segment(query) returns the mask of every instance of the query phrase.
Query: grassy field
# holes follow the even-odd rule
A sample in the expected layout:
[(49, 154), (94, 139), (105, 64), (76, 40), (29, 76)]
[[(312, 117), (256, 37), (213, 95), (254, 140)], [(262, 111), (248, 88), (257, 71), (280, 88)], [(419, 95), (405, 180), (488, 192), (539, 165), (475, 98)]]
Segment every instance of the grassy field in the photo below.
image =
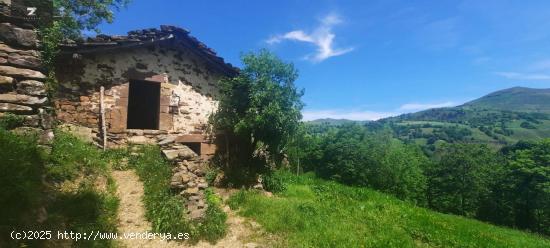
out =
[(252, 218), (262, 225), (267, 231), (281, 236), (284, 240), (280, 247), (550, 247), (550, 240), (530, 233), (495, 226), (471, 219), (439, 213), (416, 206), (370, 189), (350, 187), (317, 179), (312, 175), (308, 174), (298, 177), (285, 175), (286, 189), (271, 198), (254, 191), (240, 191), (229, 199), (230, 206), (244, 216)]

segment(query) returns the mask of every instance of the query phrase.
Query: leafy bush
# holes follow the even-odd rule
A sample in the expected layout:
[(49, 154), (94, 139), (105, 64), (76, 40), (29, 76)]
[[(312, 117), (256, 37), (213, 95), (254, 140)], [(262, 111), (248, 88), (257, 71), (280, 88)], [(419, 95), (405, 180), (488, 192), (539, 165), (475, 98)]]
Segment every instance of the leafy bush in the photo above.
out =
[(282, 171), (275, 171), (268, 174), (263, 178), (263, 185), (266, 190), (275, 193), (286, 191), (288, 178), (288, 174)]
[(239, 184), (246, 184), (252, 182), (257, 173), (262, 173), (269, 170), (271, 166), (279, 166), (283, 159), (288, 144), (300, 126), (301, 112), (303, 104), (300, 98), (304, 92), (299, 90), (293, 85), (298, 75), (297, 71), (292, 64), (284, 62), (267, 50), (262, 50), (256, 54), (250, 52), (241, 57), (244, 67), (236, 77), (220, 80), (220, 101), (218, 111), (212, 116), (211, 121), (216, 130), (222, 131), (227, 135), (219, 136), (217, 141), (225, 145), (220, 145), (217, 154), (221, 161), (220, 165), (246, 168), (241, 171), (231, 168), (224, 168), (225, 175)]

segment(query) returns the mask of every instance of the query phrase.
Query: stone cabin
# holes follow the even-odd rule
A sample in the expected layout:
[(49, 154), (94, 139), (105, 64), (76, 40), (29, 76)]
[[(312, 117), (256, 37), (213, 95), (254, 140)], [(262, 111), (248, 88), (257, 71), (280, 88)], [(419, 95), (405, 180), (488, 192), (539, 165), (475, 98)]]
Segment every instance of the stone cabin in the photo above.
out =
[(102, 145), (104, 141), (108, 147), (119, 146), (128, 143), (179, 143), (189, 147), (202, 157), (208, 157), (214, 153), (214, 146), (208, 134), (209, 127), (208, 123), (209, 117), (217, 108), (218, 82), (221, 78), (235, 76), (239, 71), (216, 55), (214, 51), (189, 34), (187, 30), (178, 27), (162, 25), (159, 30), (155, 28), (131, 31), (126, 36), (114, 35), (99, 35), (79, 41), (68, 41), (61, 45), (61, 52), (56, 67), (56, 75), (59, 85), (58, 94), (54, 102), (56, 119), (66, 124), (76, 132)]

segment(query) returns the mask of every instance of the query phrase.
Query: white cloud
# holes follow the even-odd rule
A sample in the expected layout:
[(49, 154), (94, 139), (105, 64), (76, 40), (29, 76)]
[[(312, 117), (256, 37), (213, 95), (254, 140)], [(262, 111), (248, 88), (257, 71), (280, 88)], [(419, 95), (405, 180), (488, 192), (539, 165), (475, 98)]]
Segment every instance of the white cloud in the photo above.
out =
[(317, 48), (316, 53), (306, 56), (306, 59), (316, 62), (320, 62), (331, 57), (342, 55), (346, 53), (351, 52), (354, 48), (334, 48), (334, 39), (336, 36), (332, 30), (333, 26), (343, 22), (336, 14), (329, 14), (320, 20), (320, 24), (312, 33), (307, 33), (302, 30), (294, 30), (281, 35), (277, 35), (272, 37), (266, 41), (269, 44), (279, 43), (285, 40), (292, 40), (314, 44)]
[(302, 112), (303, 120), (308, 121), (319, 119), (327, 118), (338, 119), (344, 119), (361, 121), (366, 120), (376, 120), (392, 116), (398, 115), (398, 113), (384, 112), (367, 111), (343, 110), (308, 110)]
[(398, 109), (401, 111), (406, 111), (410, 112), (413, 111), (417, 111), (434, 108), (450, 107), (458, 105), (454, 102), (447, 102), (430, 104), (416, 103), (410, 103), (404, 104)]
[(529, 73), (509, 72), (495, 72), (495, 74), (504, 77), (508, 79), (523, 80), (550, 80), (550, 74), (536, 73)]

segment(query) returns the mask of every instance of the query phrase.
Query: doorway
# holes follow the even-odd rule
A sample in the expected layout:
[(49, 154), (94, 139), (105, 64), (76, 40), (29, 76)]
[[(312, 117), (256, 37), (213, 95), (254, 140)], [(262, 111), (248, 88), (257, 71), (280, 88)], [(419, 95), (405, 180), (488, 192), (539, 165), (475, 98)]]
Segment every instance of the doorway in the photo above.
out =
[(129, 85), (128, 106), (127, 129), (151, 129), (158, 130), (159, 126), (160, 95), (160, 83), (140, 80), (131, 80)]

